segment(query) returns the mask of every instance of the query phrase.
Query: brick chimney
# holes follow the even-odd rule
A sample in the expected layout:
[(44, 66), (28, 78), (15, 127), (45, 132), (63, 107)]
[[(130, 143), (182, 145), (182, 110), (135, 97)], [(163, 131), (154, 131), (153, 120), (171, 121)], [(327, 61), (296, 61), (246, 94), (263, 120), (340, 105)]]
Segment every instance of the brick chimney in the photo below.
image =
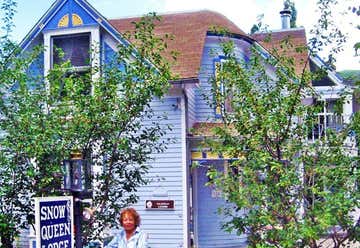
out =
[(291, 10), (285, 6), (283, 10), (281, 11), (280, 12), (282, 25), (282, 29), (290, 29)]

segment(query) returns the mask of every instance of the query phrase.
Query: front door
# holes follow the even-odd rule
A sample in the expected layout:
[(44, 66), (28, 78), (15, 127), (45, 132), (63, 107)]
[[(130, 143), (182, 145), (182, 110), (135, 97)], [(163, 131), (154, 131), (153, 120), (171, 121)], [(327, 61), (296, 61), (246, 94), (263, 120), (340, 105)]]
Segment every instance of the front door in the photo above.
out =
[(224, 232), (221, 228), (224, 221), (224, 216), (219, 215), (218, 209), (227, 203), (222, 196), (221, 192), (213, 186), (205, 186), (209, 179), (207, 173), (210, 164), (219, 170), (223, 172), (224, 164), (224, 160), (217, 160), (219, 161), (203, 162), (193, 172), (193, 205), (194, 237), (196, 247), (201, 248), (213, 248), (246, 247), (246, 237)]

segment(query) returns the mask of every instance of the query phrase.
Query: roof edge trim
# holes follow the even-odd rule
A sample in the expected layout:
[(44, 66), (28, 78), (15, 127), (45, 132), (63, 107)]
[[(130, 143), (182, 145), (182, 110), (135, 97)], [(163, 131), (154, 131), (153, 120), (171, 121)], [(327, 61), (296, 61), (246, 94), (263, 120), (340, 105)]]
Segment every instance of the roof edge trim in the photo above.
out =
[(242, 39), (246, 41), (251, 44), (252, 44), (257, 41), (256, 40), (248, 36), (240, 34), (234, 33), (219, 34), (219, 33), (211, 31), (207, 31), (207, 35), (210, 36), (226, 37), (231, 38)]

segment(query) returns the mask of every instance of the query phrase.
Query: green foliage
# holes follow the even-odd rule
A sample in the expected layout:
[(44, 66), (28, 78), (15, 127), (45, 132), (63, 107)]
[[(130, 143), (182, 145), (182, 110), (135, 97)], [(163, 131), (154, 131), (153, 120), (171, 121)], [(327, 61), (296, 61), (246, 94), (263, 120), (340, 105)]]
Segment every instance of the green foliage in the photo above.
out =
[[(358, 133), (359, 116), (355, 118), (353, 123), (345, 124), (340, 131), (329, 128), (315, 139), (310, 139), (311, 133), (318, 121), (318, 114), (323, 108), (316, 104), (303, 104), (303, 99), (314, 99), (318, 98), (310, 82), (320, 76), (307, 70), (308, 61), (303, 61), (303, 69), (301, 74), (296, 74), (294, 58), (284, 57), (289, 50), (293, 51), (295, 46), (288, 37), (280, 45), (281, 49), (271, 51), (273, 57), (262, 56), (261, 50), (257, 45), (253, 45), (251, 59), (247, 62), (238, 60), (232, 45), (226, 42), (222, 45), (222, 53), (226, 58), (215, 78), (212, 79), (214, 99), (207, 98), (211, 106), (221, 106), (221, 115), (224, 126), (214, 129), (215, 139), (207, 140), (207, 144), (215, 153), (224, 154), (237, 159), (229, 163), (224, 171), (209, 170), (208, 174), (212, 184), (222, 191), (228, 203), (219, 211), (230, 220), (224, 223), (223, 230), (234, 231), (240, 234), (247, 233), (250, 247), (321, 247), (321, 242), (326, 241), (331, 243), (332, 247), (339, 247), (353, 241), (359, 241), (359, 220), (352, 217), (353, 211), (360, 207), (358, 186), (360, 175), (358, 170), (359, 160), (357, 152), (344, 144), (355, 144), (350, 140), (349, 133)], [(224, 85), (224, 90), (218, 90), (218, 81)], [(274, 73), (269, 75), (269, 67), (263, 66), (268, 64)], [(328, 42), (336, 35), (331, 33)], [(303, 48), (296, 51), (303, 52)]]
[(309, 46), (310, 52), (317, 53), (325, 48), (331, 48), (329, 52), (328, 60), (326, 62), (328, 65), (334, 68), (333, 63), (334, 65), (335, 60), (333, 55), (338, 53), (343, 50), (343, 46), (347, 40), (346, 35), (342, 31), (335, 23), (334, 14), (338, 8), (337, 3), (338, 5), (338, 0), (319, 0), (317, 5), (319, 12), (319, 19), (314, 28), (309, 31), (313, 35), (309, 40)]
[(266, 32), (268, 29), (268, 25), (264, 24), (263, 22), (264, 14), (261, 14), (257, 16), (257, 23), (253, 25), (250, 31), (250, 34), (253, 34), (257, 32)]
[(1, 30), (5, 32), (2, 36), (2, 38), (7, 38), (11, 33), (13, 26), (14, 28), (13, 19), (16, 12), (17, 2), (13, 0), (3, 0), (0, 5), (0, 9), (2, 13), (1, 16), (3, 17), (1, 18), (3, 25), (1, 26)]
[(360, 48), (360, 42), (358, 42), (354, 44), (355, 55), (358, 56), (358, 51)]
[(345, 84), (355, 86), (353, 85), (358, 85), (360, 82), (360, 71), (358, 70), (344, 70), (346, 71), (342, 71), (338, 72), (343, 79)]
[(297, 12), (295, 5), (295, 3), (293, 1), (289, 0), (285, 0), (284, 3), (284, 5), (285, 9), (289, 9), (291, 10), (290, 27), (292, 28), (296, 28)]
[[(285, 2), (284, 0), (284, 7), (285, 9), (289, 9), (291, 10), (290, 27), (292, 28), (296, 28), (297, 12), (294, 2), (290, 0), (286, 0)], [(261, 14), (257, 16), (257, 23), (252, 25), (250, 32), (250, 34), (253, 34), (257, 32), (267, 32), (268, 30), (268, 25), (264, 24), (263, 22), (264, 14)]]
[[(96, 216), (87, 224), (86, 231), (88, 238), (99, 238), (104, 229), (115, 226), (119, 210), (125, 206), (135, 203), (138, 197), (136, 193), (138, 187), (147, 183), (146, 174), (149, 169), (149, 162), (153, 153), (162, 152), (166, 147), (168, 140), (161, 139), (167, 130), (167, 126), (161, 122), (165, 117), (154, 114), (150, 103), (155, 98), (161, 98), (168, 90), (171, 77), (168, 62), (164, 60), (160, 54), (166, 49), (166, 37), (160, 38), (153, 35), (154, 23), (159, 18), (154, 14), (150, 14), (135, 24), (135, 33), (130, 34), (126, 37), (134, 41), (135, 47), (128, 45), (119, 45), (117, 53), (112, 62), (99, 68), (94, 67), (89, 71), (80, 75), (73, 72), (68, 61), (55, 66), (45, 77), (32, 73), (32, 66), (40, 62), (36, 59), (43, 54), (43, 49), (38, 47), (31, 51), (13, 56), (15, 45), (9, 42), (1, 45), (2, 54), (0, 61), (0, 130), (2, 130), (0, 138), (0, 233), (2, 245), (9, 247), (21, 228), (28, 227), (33, 221), (31, 217), (33, 213), (32, 197), (39, 196), (64, 195), (61, 189), (62, 175), (62, 161), (69, 158), (72, 151), (76, 149), (97, 168), (93, 176), (94, 187), (92, 207), (96, 208)], [(96, 43), (92, 49), (94, 53), (99, 52)], [(96, 78), (100, 70), (103, 74)]]
[(259, 29), (258, 25), (254, 24), (251, 29), (250, 32), (250, 34), (253, 34), (259, 31)]

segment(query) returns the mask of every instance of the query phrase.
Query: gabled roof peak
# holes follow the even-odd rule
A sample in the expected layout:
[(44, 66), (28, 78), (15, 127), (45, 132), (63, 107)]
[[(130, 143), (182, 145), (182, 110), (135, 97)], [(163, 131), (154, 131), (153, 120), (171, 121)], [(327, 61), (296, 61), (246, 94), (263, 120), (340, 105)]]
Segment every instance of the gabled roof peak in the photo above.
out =
[[(68, 24), (68, 20), (64, 26), (59, 26), (59, 22), (54, 18), (58, 14), (61, 18), (66, 16), (65, 20), (71, 16), (79, 17), (81, 20), (85, 15), (88, 19), (88, 22), (92, 25), (98, 25), (102, 27), (114, 36), (118, 41), (128, 45), (128, 42), (121, 37), (120, 33), (109, 24), (106, 18), (105, 18), (93, 7), (85, 0), (56, 0), (40, 19), (26, 36), (20, 43), (20, 47), (24, 50), (31, 44), (33, 40), (46, 30), (48, 24), (50, 26), (48, 30), (53, 30), (59, 28), (75, 28), (87, 24), (82, 22), (74, 24), (75, 23)], [(84, 15), (81, 17), (75, 12), (81, 11)]]

